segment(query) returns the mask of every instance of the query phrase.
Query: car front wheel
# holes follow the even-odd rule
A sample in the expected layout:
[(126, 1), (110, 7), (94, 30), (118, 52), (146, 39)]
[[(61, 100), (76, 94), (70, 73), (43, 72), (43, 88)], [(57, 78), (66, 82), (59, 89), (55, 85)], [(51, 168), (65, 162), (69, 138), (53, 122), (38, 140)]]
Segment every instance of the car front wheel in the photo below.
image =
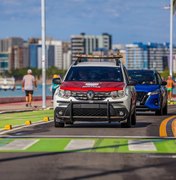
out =
[(136, 125), (136, 109), (135, 109), (132, 115), (131, 119), (131, 123), (132, 125)]
[(168, 113), (168, 111), (167, 102), (163, 109), (163, 115), (167, 115)]
[(54, 126), (57, 127), (64, 127), (65, 123), (60, 119), (57, 117), (57, 114), (55, 110), (54, 113)]
[(126, 122), (121, 123), (121, 127), (124, 128), (130, 128), (132, 124), (132, 115), (131, 112), (127, 118)]

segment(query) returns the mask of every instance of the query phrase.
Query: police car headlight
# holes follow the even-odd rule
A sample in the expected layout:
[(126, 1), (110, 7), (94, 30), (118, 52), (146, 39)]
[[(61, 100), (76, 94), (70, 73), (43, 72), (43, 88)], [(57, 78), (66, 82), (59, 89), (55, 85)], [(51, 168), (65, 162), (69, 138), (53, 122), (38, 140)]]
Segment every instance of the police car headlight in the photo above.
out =
[(124, 96), (125, 94), (124, 90), (121, 90), (117, 91), (113, 91), (111, 92), (111, 96), (113, 99), (118, 98), (120, 98)]
[(60, 97), (65, 98), (69, 98), (71, 95), (71, 91), (59, 89), (58, 90), (56, 93), (56, 95), (58, 95)]
[(158, 89), (155, 91), (149, 92), (148, 95), (155, 95), (160, 94), (160, 90)]

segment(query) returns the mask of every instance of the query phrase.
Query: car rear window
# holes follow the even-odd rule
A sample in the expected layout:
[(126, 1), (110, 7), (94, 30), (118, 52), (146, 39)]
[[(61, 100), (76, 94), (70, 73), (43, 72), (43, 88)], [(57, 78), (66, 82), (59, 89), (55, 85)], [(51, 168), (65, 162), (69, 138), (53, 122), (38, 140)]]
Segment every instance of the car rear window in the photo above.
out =
[(123, 82), (123, 78), (121, 69), (118, 67), (94, 67), (90, 66), (92, 67), (72, 67), (69, 71), (65, 79), (65, 81), (80, 81), (99, 82)]

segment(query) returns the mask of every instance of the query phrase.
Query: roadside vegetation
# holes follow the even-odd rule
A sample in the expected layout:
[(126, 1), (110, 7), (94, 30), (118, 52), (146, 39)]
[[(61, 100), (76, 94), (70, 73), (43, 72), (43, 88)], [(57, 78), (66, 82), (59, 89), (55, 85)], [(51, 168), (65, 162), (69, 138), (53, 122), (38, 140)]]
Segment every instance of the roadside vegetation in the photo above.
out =
[[(15, 79), (16, 80), (22, 80), (23, 76), (27, 73), (27, 69), (30, 69), (28, 68), (23, 68), (19, 69), (15, 69), (10, 72), (8, 71), (3, 72), (3, 74), (0, 74), (2, 76), (11, 77), (12, 75)], [(46, 79), (52, 79), (53, 74), (57, 74), (61, 75), (62, 78), (66, 72), (66, 70), (60, 70), (57, 68), (53, 66), (47, 69), (46, 70)], [(42, 77), (42, 69), (34, 68), (29, 68), (32, 69), (34, 77), (35, 76), (39, 81)]]
[(14, 126), (21, 125), (25, 125), (26, 120), (27, 121), (31, 121), (31, 123), (33, 123), (43, 121), (44, 117), (49, 117), (50, 120), (53, 120), (53, 110), (40, 110), (38, 111), (21, 112), (15, 113), (10, 113), (0, 114), (0, 129), (2, 129), (6, 126), (4, 125), (12, 125), (12, 127)]

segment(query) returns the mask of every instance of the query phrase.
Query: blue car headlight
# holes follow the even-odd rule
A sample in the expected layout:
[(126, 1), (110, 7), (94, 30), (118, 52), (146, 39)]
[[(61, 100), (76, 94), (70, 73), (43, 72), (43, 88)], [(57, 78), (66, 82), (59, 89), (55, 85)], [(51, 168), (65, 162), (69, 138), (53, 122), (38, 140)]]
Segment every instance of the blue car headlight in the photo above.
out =
[(158, 89), (154, 91), (148, 93), (148, 95), (155, 95), (160, 94), (160, 90)]

